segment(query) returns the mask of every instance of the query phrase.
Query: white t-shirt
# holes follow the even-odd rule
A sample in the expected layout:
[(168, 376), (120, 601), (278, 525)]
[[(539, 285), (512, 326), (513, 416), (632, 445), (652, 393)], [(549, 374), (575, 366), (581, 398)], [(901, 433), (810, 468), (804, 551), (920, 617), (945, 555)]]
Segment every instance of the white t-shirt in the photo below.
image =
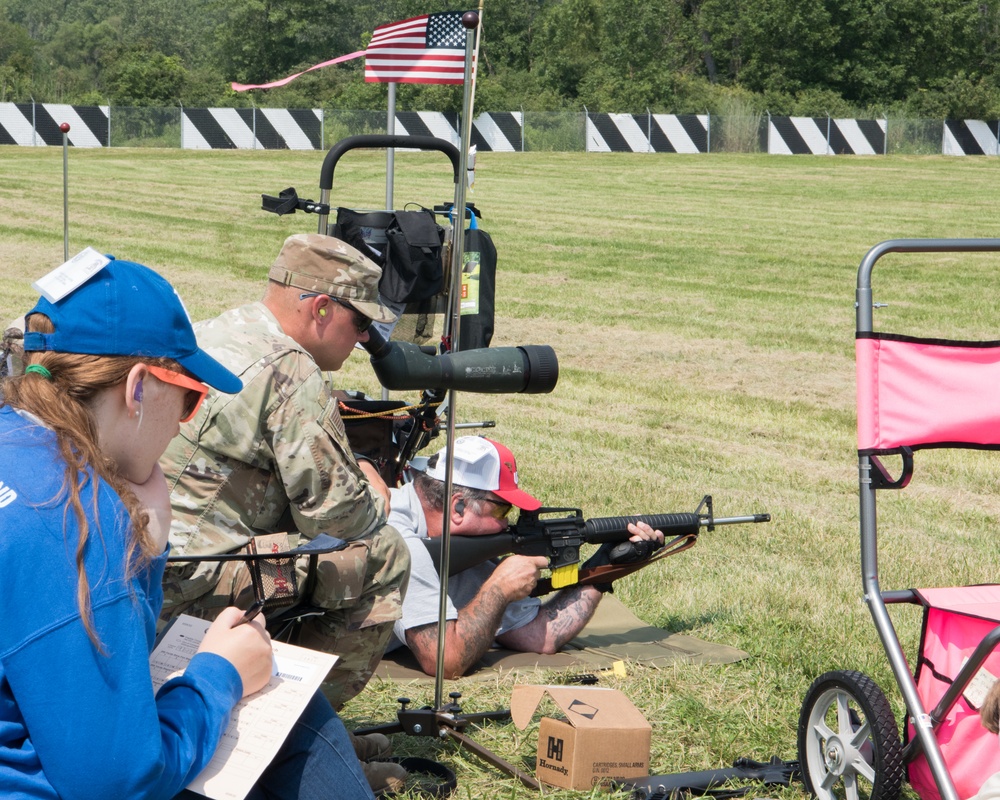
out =
[(982, 786), (979, 791), (971, 800), (1000, 800), (1000, 773), (996, 773), (989, 778)]
[[(387, 652), (405, 644), (405, 630), (439, 622), (440, 579), (427, 548), (421, 540), (429, 538), (426, 521), (420, 501), (413, 484), (408, 484), (400, 488), (390, 488), (391, 511), (387, 522), (403, 536), (411, 556), (411, 571), (402, 609), (402, 618), (395, 623), (392, 637), (387, 648)], [(464, 608), (476, 595), (495, 568), (495, 564), (486, 562), (452, 576), (448, 579), (448, 598), (446, 618), (453, 621), (458, 618), (458, 609)], [(537, 615), (540, 604), (539, 598), (526, 598), (508, 605), (496, 635), (520, 628), (532, 621)]]

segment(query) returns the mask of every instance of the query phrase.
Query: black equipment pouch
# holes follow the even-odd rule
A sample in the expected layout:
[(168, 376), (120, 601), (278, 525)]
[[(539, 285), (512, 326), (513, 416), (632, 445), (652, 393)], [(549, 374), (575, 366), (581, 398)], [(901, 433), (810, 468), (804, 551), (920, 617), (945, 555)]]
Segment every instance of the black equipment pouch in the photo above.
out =
[(396, 472), (396, 458), (398, 454), (397, 431), (412, 420), (403, 410), (408, 407), (405, 402), (393, 400), (374, 400), (349, 398), (340, 391), (333, 392), (340, 401), (340, 412), (348, 440), (356, 457), (361, 456), (374, 463), (381, 476), (391, 488), (396, 486), (398, 476)]
[[(472, 273), (468, 276), (476, 282), (478, 288), (476, 313), (472, 314), (463, 313), (461, 323), (459, 343), (459, 350), (479, 349), (489, 347), (494, 331), (495, 299), (495, 288), (497, 265), (497, 250), (489, 234), (477, 227), (466, 229), (464, 236), (463, 273)], [(463, 306), (466, 299), (463, 294)]]
[(384, 268), (386, 245), (386, 229), (392, 223), (394, 216), (393, 212), (381, 211), (359, 212), (344, 208), (338, 208), (336, 223), (330, 227), (330, 235), (345, 241), (370, 259), (379, 266)]
[(381, 295), (389, 301), (397, 303), (417, 303), (442, 292), (444, 275), (442, 258), (444, 235), (444, 229), (436, 223), (433, 212), (422, 208), (418, 211), (395, 211), (393, 220), (386, 229), (387, 244), (383, 274), (379, 287)]

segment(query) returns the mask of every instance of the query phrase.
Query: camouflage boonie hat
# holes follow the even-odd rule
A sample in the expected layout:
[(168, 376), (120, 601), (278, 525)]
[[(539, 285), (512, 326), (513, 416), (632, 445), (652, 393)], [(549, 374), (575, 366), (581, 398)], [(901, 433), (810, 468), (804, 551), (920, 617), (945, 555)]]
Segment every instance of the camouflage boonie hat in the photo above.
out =
[(316, 233), (291, 235), (287, 238), (269, 272), (269, 278), (284, 285), (333, 296), (345, 300), (362, 314), (376, 322), (390, 323), (396, 321), (396, 315), (380, 302), (378, 286), (382, 273), (381, 268), (355, 248), (336, 238)]

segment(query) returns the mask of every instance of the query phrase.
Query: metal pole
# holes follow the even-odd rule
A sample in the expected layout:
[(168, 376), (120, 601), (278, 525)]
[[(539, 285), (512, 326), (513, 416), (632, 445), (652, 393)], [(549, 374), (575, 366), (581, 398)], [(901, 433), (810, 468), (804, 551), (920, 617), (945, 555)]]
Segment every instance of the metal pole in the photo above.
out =
[(830, 140), (831, 124), (831, 119), (828, 111), (827, 113), (827, 120), (826, 143), (826, 154), (829, 155), (831, 154)]
[[(386, 181), (385, 208), (388, 212), (394, 209), (394, 148), (389, 147), (386, 151)], [(388, 97), (387, 112), (386, 133), (390, 136), (394, 135), (395, 125), (396, 90), (397, 86), (396, 82), (388, 82)]]
[(711, 153), (711, 115), (709, 111), (706, 115), (706, 153)]
[(112, 122), (111, 118), (112, 114), (112, 108), (110, 98), (108, 100), (108, 120), (107, 143), (107, 147), (110, 149), (112, 145), (112, 130), (111, 126)]
[(31, 96), (32, 108), (32, 147), (37, 146), (36, 131), (36, 123), (35, 102), (33, 96)]
[(647, 110), (647, 153), (653, 152), (651, 140), (651, 134), (652, 116), (650, 110), (647, 105), (646, 112)]
[[(464, 243), (466, 178), (471, 131), (470, 109), (472, 104), (471, 89), (472, 67), (476, 31), (479, 24), (479, 14), (470, 10), (462, 15), (462, 23), (466, 30), (466, 41), (463, 108), (458, 176), (453, 209), (455, 216), (452, 240), (451, 265), (451, 284), (449, 294), (450, 337), (452, 352), (458, 352), (460, 339), (461, 280)], [(450, 564), (450, 511), (453, 492), (453, 462), (456, 398), (455, 388), (448, 392), (447, 451), (445, 471), (445, 508), (442, 520), (442, 547), (440, 565), (440, 586), (436, 672), (435, 681), (435, 708), (443, 707), (443, 679), (447, 614), (447, 589)]]
[(68, 133), (70, 130), (70, 125), (65, 122), (59, 125), (60, 130), (63, 134), (63, 159), (64, 195), (64, 262), (69, 260), (68, 207)]
[(522, 104), (521, 109), (520, 131), (521, 135), (521, 153), (525, 152), (525, 113)]
[[(386, 149), (385, 210), (392, 212), (394, 208), (394, 148), (390, 147)], [(386, 132), (388, 136), (394, 135), (395, 131), (396, 90), (397, 86), (396, 82), (388, 82), (388, 90)], [(389, 390), (383, 386), (381, 393), (382, 400), (389, 400)]]

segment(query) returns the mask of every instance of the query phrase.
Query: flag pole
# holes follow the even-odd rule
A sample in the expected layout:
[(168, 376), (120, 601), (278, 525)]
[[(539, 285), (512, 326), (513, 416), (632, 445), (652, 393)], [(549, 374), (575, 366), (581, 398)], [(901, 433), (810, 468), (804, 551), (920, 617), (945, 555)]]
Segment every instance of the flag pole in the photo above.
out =
[(471, 77), (472, 84), (470, 94), (468, 113), (468, 121), (465, 123), (468, 130), (466, 134), (469, 143), (471, 140), (471, 133), (472, 119), (476, 86), (476, 82), (478, 74), (478, 54), (481, 36), (484, 0), (480, 0), (478, 10), (478, 21), (476, 25), (474, 56), (474, 67)]
[(475, 162), (475, 154), (471, 152), (471, 134), (473, 121), (475, 92), (478, 73), (478, 56), (482, 27), (483, 4), (484, 0), (480, 0), (478, 13), (479, 17), (476, 27), (474, 52), (473, 59), (474, 66), (471, 77), (471, 86), (469, 104), (462, 121), (464, 130), (463, 134), (468, 161), (464, 174), (468, 184), (468, 188), (472, 188), (474, 182)]
[[(439, 570), (440, 582), (437, 653), (435, 684), (435, 708), (443, 708), (443, 682), (447, 616), (447, 588), (450, 563), (450, 505), (453, 489), (453, 467), (455, 431), (456, 390), (452, 387), (448, 393), (448, 408), (446, 437), (447, 447), (445, 470), (445, 485), (446, 511), (442, 520), (442, 544)], [(451, 282), (449, 293), (448, 333), (452, 352), (458, 352), (459, 346), (462, 273), (463, 266), (466, 174), (471, 126), (463, 123), (459, 155), (458, 179), (455, 185), (454, 216), (451, 257)], [(466, 41), (463, 106), (463, 121), (467, 120), (472, 106), (473, 66), (474, 47), (478, 41), (479, 17), (478, 12), (470, 11), (462, 15), (462, 24), (466, 31)]]
[[(385, 199), (385, 210), (391, 212), (394, 208), (394, 148), (389, 146), (386, 150), (386, 176)], [(386, 132), (388, 136), (393, 136), (395, 132), (395, 115), (397, 82), (391, 80), (388, 85)], [(389, 400), (389, 390), (383, 387), (381, 391), (381, 400)]]
[[(385, 209), (391, 212), (394, 208), (394, 148), (390, 147), (386, 149), (386, 192)], [(397, 83), (391, 80), (388, 84), (388, 96), (386, 130), (388, 137), (395, 134), (395, 115)]]

